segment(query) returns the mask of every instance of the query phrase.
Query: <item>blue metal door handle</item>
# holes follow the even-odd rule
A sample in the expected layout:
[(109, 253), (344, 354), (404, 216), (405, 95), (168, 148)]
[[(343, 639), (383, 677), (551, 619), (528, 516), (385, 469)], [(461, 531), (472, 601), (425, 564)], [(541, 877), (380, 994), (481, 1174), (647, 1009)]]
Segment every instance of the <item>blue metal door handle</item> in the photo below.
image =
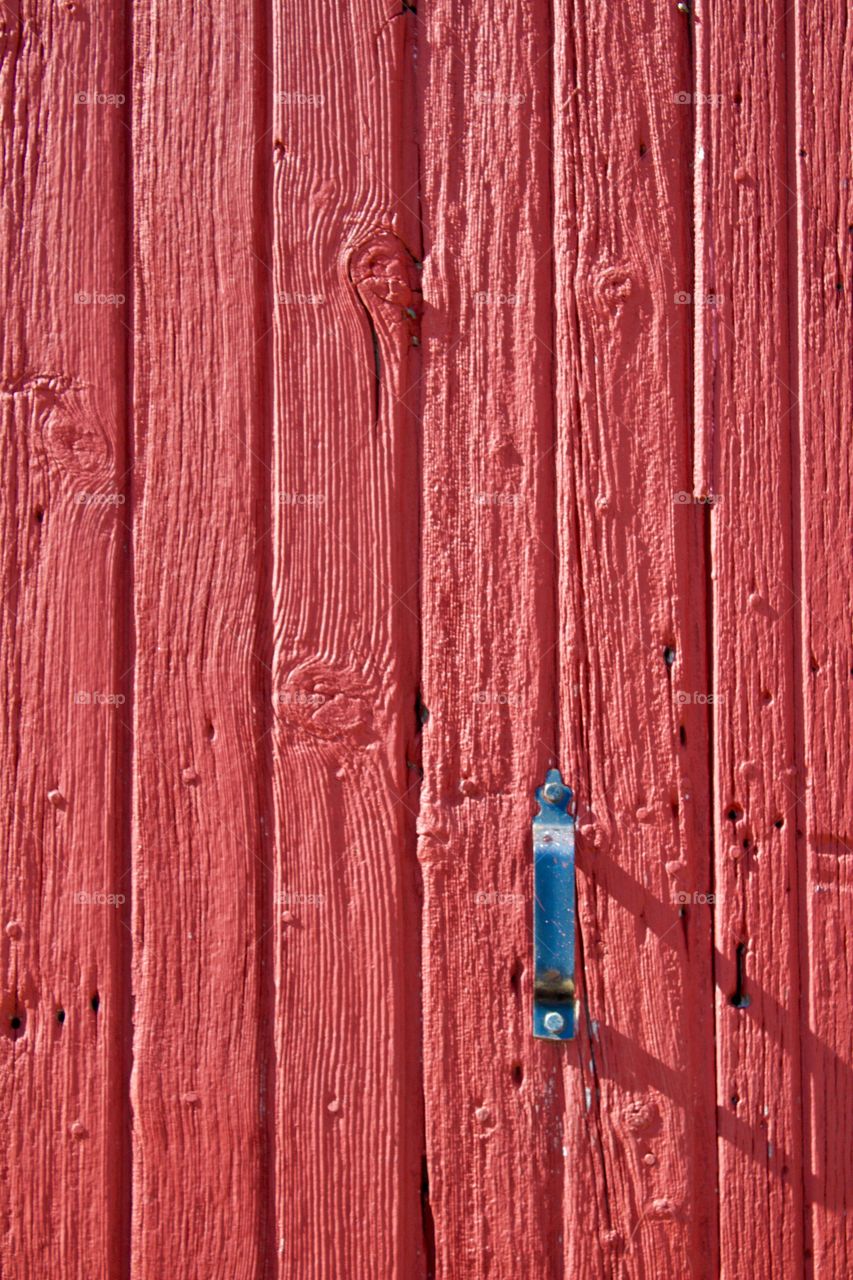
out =
[(563, 782), (559, 770), (552, 769), (547, 774), (544, 786), (535, 791), (540, 810), (533, 819), (534, 883), (534, 911), (533, 915), (534, 957), (533, 1036), (551, 1040), (568, 1040), (575, 1036), (576, 1014), (574, 967), (575, 937), (575, 819), (568, 809), (574, 793)]

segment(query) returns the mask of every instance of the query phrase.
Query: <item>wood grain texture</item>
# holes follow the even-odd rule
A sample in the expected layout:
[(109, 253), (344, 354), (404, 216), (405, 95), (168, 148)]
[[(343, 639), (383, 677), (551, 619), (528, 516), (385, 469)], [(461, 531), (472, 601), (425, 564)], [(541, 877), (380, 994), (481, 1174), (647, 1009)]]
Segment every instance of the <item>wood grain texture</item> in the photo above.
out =
[(135, 267), (134, 484), (136, 669), (133, 843), (134, 889), (134, 1108), (133, 1277), (256, 1277), (269, 1253), (262, 1210), (266, 1195), (265, 1043), (272, 1037), (264, 1011), (262, 953), (270, 851), (261, 840), (265, 713), (259, 541), (264, 532), (259, 495), (269, 482), (263, 467), (263, 303), (267, 288), (257, 223), (265, 192), (256, 183), (255, 147), (264, 117), (263, 35), (250, 6), (215, 3), (180, 7), (140, 1), (134, 8), (133, 194)]
[(714, 764), (716, 1033), (720, 1196), (720, 1272), (725, 1277), (743, 1276), (745, 1257), (754, 1276), (797, 1275), (803, 1263), (802, 1216), (797, 850), (796, 635), (797, 594), (794, 582), (792, 442), (796, 421), (796, 388), (786, 283), (791, 269), (792, 197), (787, 178), (791, 143), (785, 5), (719, 4), (712, 0), (697, 18), (700, 61), (707, 73), (708, 202), (700, 222), (707, 294), (715, 300), (701, 309), (713, 437), (710, 444), (711, 485), (719, 497), (712, 514)]
[(565, 1065), (568, 1133), (565, 1222), (588, 1227), (565, 1234), (566, 1275), (709, 1276), (715, 1273), (716, 1236), (712, 1035), (710, 874), (704, 528), (709, 507), (691, 487), (690, 356), (693, 323), (690, 166), (692, 84), (688, 30), (681, 15), (640, 2), (621, 5), (604, 25), (585, 5), (559, 4), (555, 12), (554, 118), (558, 484), (561, 745), (579, 800), (579, 924), (583, 957), (581, 1034)]
[(793, 11), (789, 60), (796, 59), (796, 116), (789, 122), (788, 151), (792, 159), (789, 182), (797, 197), (797, 259), (788, 276), (797, 334), (799, 505), (796, 532), (798, 617), (800, 624), (799, 676), (802, 692), (804, 789), (799, 788), (801, 906), (800, 969), (804, 976), (802, 1061), (805, 1120), (804, 1178), (807, 1274), (817, 1276), (845, 1276), (853, 1272), (853, 1033), (850, 1028), (853, 997), (853, 774), (850, 761), (853, 591), (851, 552), (853, 533), (849, 444), (853, 403), (851, 277), (853, 98), (849, 69), (853, 58), (853, 31), (844, 5), (799, 3)]
[(274, 388), (273, 497), (275, 900), (276, 1179), (275, 1225), (280, 1274), (330, 1278), (417, 1277), (425, 1273), (421, 1202), (423, 1111), (420, 1086), (420, 975), (414, 818), (419, 782), (418, 653), (418, 320), (420, 290), (417, 179), (411, 104), (414, 14), (386, 0), (354, 0), (331, 8), (288, 1), (274, 8), (273, 49), (273, 336)]
[(429, 719), (424, 731), (424, 791), (419, 819), (419, 854), (424, 876), (424, 1073), (430, 1196), (435, 1228), (437, 1276), (561, 1275), (564, 1244), (563, 1179), (568, 1154), (563, 1126), (562, 1047), (531, 1039), (530, 830), (534, 790), (555, 758), (554, 495), (550, 201), (549, 22), (544, 2), (502, 3), (475, 14), (441, 0), (423, 8), (419, 49), (425, 263), (424, 279), (423, 680)]
[(0, 101), (3, 123), (0, 252), (2, 335), (0, 342), (2, 608), (0, 754), (2, 785), (0, 1060), (2, 1274), (10, 1279), (52, 1275), (107, 1280), (122, 1276), (128, 1212), (127, 1010), (123, 1000), (129, 892), (121, 852), (119, 767), (124, 756), (122, 599), (118, 586), (123, 559), (127, 227), (124, 209), (125, 110), (120, 102), (100, 100), (123, 92), (125, 30), (121, 12), (106, 4), (92, 4), (84, 21), (66, 5), (25, 3), (4, 7), (0, 37)]
[[(503, 0), (483, 10), (445, 0), (201, 3), (12, 0), (0, 19), (0, 580), (0, 823), (0, 1274), (13, 1280), (284, 1280), (845, 1277), (853, 1271), (853, 964), (851, 427), (852, 41), (848, 7), (829, 0), (599, 6), (568, 0)], [(577, 793), (579, 1038), (570, 1046), (531, 1039), (533, 790), (556, 763)]]

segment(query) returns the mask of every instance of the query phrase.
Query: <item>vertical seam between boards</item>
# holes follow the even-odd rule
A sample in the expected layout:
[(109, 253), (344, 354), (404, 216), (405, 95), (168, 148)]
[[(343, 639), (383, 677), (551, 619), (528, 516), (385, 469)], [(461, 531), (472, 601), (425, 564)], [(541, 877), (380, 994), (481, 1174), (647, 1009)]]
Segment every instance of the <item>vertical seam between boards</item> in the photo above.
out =
[(257, 802), (258, 825), (256, 862), (259, 880), (255, 894), (259, 1022), (256, 1035), (258, 1074), (258, 1119), (261, 1142), (257, 1220), (258, 1275), (266, 1280), (279, 1275), (276, 1223), (277, 1064), (275, 1022), (275, 886), (277, 850), (273, 786), (275, 718), (273, 712), (274, 652), (274, 565), (276, 548), (272, 520), (274, 505), (273, 447), (275, 430), (273, 256), (275, 227), (274, 172), (268, 138), (273, 126), (273, 101), (275, 70), (271, 63), (273, 12), (269, 0), (253, 0), (252, 60), (256, 73), (254, 122), (255, 146), (253, 162), (253, 230), (256, 286), (255, 307), (256, 332), (254, 365), (257, 381), (252, 442), (257, 550), (255, 661), (260, 725)]
[[(418, 948), (415, 954), (418, 966), (417, 988), (419, 1005), (417, 1075), (420, 1108), (421, 1166), (419, 1172), (419, 1203), (424, 1276), (429, 1280), (435, 1276), (435, 1225), (430, 1195), (430, 1154), (428, 1138), (425, 1057), (425, 1021), (426, 1003), (424, 984), (425, 962), (427, 958), (425, 884), (420, 858), (419, 824), (425, 780), (423, 774), (423, 744), (421, 740), (421, 767), (411, 831), (413, 867), (417, 889), (416, 909)], [(416, 692), (415, 713), (421, 720), (415, 727), (422, 737), (428, 711), (424, 701), (424, 508), (425, 504), (424, 471), (426, 389), (424, 375), (426, 352), (421, 333), (419, 376), (417, 382), (417, 404), (409, 404), (415, 416), (417, 434), (413, 477), (417, 500), (414, 534), (417, 596), (414, 668)], [(400, 98), (401, 133), (406, 134), (410, 126), (415, 168), (418, 242), (417, 260), (421, 274), (420, 286), (423, 291), (425, 249), (423, 202), (423, 80), (420, 62), (420, 6), (404, 6), (404, 20), (412, 23), (412, 35), (404, 41), (404, 58), (413, 57), (412, 88)], [(422, 320), (426, 304), (423, 292), (420, 296), (420, 316)], [(407, 394), (410, 379), (407, 366)]]
[(806, 1257), (809, 1223), (805, 1183), (809, 1103), (806, 1091), (805, 1050), (808, 1009), (808, 963), (806, 911), (807, 870), (802, 834), (805, 830), (804, 798), (799, 793), (805, 781), (806, 692), (804, 678), (806, 619), (806, 595), (801, 538), (803, 496), (800, 344), (800, 267), (802, 188), (799, 163), (800, 85), (799, 0), (795, 0), (785, 14), (786, 79), (785, 186), (795, 205), (787, 212), (788, 350), (790, 473), (791, 588), (798, 604), (792, 613), (792, 684), (794, 710), (792, 729), (796, 787), (793, 847), (796, 926), (791, 945), (796, 957), (798, 1061), (794, 1065), (798, 1074), (800, 1162), (800, 1221), (801, 1245), (807, 1274), (813, 1274), (814, 1262)]
[[(710, 3), (703, 33), (696, 33), (695, 9), (691, 3), (687, 13), (688, 67), (692, 94), (693, 160), (691, 240), (693, 278), (692, 335), (690, 373), (690, 401), (694, 409), (691, 441), (692, 493), (709, 500), (702, 507), (702, 559), (706, 681), (708, 690), (706, 756), (708, 836), (707, 864), (710, 902), (708, 973), (711, 997), (712, 1079), (712, 1106), (714, 1181), (717, 1191), (713, 1212), (713, 1233), (715, 1254), (712, 1264), (719, 1271), (721, 1236), (719, 1149), (720, 1135), (716, 1106), (719, 1090), (718, 1032), (719, 1005), (716, 954), (717, 918), (715, 899), (717, 881), (716, 860), (718, 833), (717, 725), (716, 678), (714, 543), (716, 416), (716, 361), (713, 345), (707, 342), (704, 299), (708, 292), (708, 236), (713, 237), (712, 190), (704, 165), (712, 165), (712, 155), (705, 155), (709, 114), (705, 99), (710, 92), (710, 27), (713, 20)], [(702, 443), (702, 456), (697, 459), (697, 439)], [(710, 282), (716, 292), (716, 280)]]
[(135, 737), (135, 676), (136, 654), (135, 582), (135, 404), (136, 317), (134, 188), (135, 52), (135, 6), (128, 5), (121, 35), (127, 79), (125, 122), (127, 137), (124, 142), (125, 242), (125, 275), (128, 304), (124, 355), (125, 393), (123, 435), (123, 483), (125, 543), (119, 561), (117, 580), (126, 579), (126, 589), (120, 609), (119, 682), (125, 700), (115, 782), (115, 802), (118, 809), (119, 869), (122, 879), (127, 876), (131, 909), (129, 941), (122, 940), (117, 959), (121, 990), (122, 1054), (120, 1067), (123, 1098), (122, 1195), (122, 1247), (119, 1251), (123, 1278), (132, 1274), (134, 1153), (133, 1077), (135, 1060), (133, 983), (135, 870), (134, 847), (134, 801), (136, 758)]

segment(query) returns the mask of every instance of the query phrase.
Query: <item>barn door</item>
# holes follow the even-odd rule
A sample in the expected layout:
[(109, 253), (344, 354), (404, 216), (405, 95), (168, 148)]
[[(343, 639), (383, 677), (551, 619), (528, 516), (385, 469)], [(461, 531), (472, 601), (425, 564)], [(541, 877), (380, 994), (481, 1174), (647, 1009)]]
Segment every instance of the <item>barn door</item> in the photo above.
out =
[[(5, 9), (0, 62), (4, 131), (2, 195), (2, 762), (2, 1275), (109, 1280), (315, 1278), (845, 1276), (851, 1272), (853, 781), (851, 774), (850, 259), (851, 25), (841, 4), (590, 4), (520, 0), (475, 9), (441, 0), (264, 0), (120, 6), (19, 0)], [(534, 794), (555, 767), (574, 790), (576, 1035), (554, 1042), (532, 1036)]]

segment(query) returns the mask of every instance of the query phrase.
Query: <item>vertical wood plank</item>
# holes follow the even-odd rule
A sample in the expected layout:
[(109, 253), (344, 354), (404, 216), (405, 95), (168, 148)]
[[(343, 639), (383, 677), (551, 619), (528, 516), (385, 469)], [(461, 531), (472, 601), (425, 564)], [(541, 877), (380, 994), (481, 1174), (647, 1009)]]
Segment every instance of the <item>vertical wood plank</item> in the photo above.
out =
[(606, 24), (582, 5), (560, 2), (556, 8), (554, 107), (556, 296), (561, 743), (579, 799), (579, 930), (581, 935), (583, 1016), (577, 1046), (567, 1066), (566, 1275), (715, 1275), (716, 1244), (711, 959), (711, 854), (707, 831), (709, 779), (704, 530), (710, 505), (693, 489), (690, 358), (693, 322), (690, 170), (693, 117), (693, 86), (688, 28), (678, 11), (634, 0), (609, 11)]
[(124, 19), (116, 7), (93, 3), (84, 17), (70, 6), (25, 2), (4, 7), (0, 37), (0, 95), (3, 129), (0, 271), (2, 282), (0, 504), (3, 588), (0, 721), (2, 903), (0, 1017), (3, 1274), (11, 1279), (53, 1274), (109, 1280), (126, 1275), (129, 1127), (125, 1093), (127, 884), (121, 849), (122, 780), (118, 772), (125, 753), (122, 617), (124, 480), (126, 272)]
[(256, 183), (255, 149), (262, 126), (267, 79), (262, 21), (250, 4), (171, 5), (136, 3), (134, 39), (135, 415), (135, 611), (136, 629), (134, 865), (134, 1276), (256, 1277), (267, 1251), (264, 1218), (266, 1121), (262, 1113), (264, 1019), (261, 962), (268, 852), (259, 839), (264, 769), (263, 644), (259, 611), (262, 465), (263, 303), (267, 289), (262, 257), (263, 186)]
[(717, 1009), (716, 1024), (720, 1196), (720, 1274), (742, 1276), (745, 1257), (758, 1276), (798, 1275), (803, 1252), (802, 1221), (798, 935), (796, 682), (794, 656), (797, 598), (793, 575), (792, 500), (792, 437), (796, 404), (786, 283), (789, 279), (792, 194), (788, 178), (789, 148), (788, 49), (784, 5), (723, 4), (708, 0), (695, 25), (707, 76), (708, 201), (700, 228), (708, 289), (718, 303), (702, 310), (713, 439), (710, 446), (711, 483), (720, 496), (712, 515), (715, 893)]
[(848, 1276), (853, 1270), (853, 1076), (851, 1072), (853, 985), (850, 939), (853, 935), (853, 773), (850, 760), (853, 590), (851, 579), (851, 472), (849, 448), (853, 394), (851, 298), (851, 237), (853, 233), (853, 175), (850, 170), (853, 99), (849, 70), (853, 56), (853, 34), (844, 5), (799, 3), (794, 11), (792, 60), (796, 57), (796, 114), (788, 140), (798, 200), (798, 261), (789, 278), (796, 303), (799, 422), (798, 449), (800, 500), (796, 533), (800, 679), (802, 684), (804, 789), (799, 787), (800, 811), (795, 814), (792, 796), (786, 806), (787, 822), (805, 819), (800, 842), (802, 900), (803, 1046), (802, 1050), (805, 1132), (806, 1255), (809, 1275)]
[(538, 0), (499, 4), (475, 12), (438, 0), (424, 7), (420, 48), (425, 243), (424, 381), (423, 678), (429, 717), (424, 733), (425, 786), (419, 824), (419, 851), (424, 880), (424, 995), (425, 1083), (429, 1186), (436, 1241), (436, 1275), (561, 1275), (563, 1170), (569, 1157), (562, 1126), (561, 1046), (531, 1040), (531, 822), (534, 789), (555, 757), (554, 514), (548, 6)]
[(418, 583), (418, 336), (420, 235), (411, 96), (415, 12), (383, 0), (354, 0), (331, 7), (288, 0), (274, 7), (273, 92), (274, 223), (273, 674), (275, 838), (276, 1234), (282, 1275), (418, 1277), (425, 1269), (420, 1197), (423, 1129), (419, 1065), (420, 976), (415, 836), (420, 722), (417, 713)]

